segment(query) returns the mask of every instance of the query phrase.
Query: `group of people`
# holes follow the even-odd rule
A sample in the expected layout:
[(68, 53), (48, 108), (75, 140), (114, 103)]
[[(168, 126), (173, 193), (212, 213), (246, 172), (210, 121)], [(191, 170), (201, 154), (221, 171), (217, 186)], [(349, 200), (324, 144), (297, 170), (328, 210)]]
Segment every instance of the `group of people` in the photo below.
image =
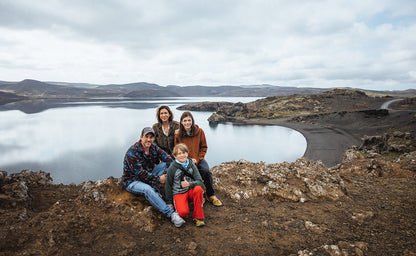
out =
[[(208, 148), (204, 131), (195, 124), (193, 116), (190, 112), (183, 112), (179, 122), (173, 120), (173, 114), (168, 106), (163, 105), (158, 108), (156, 115), (158, 122), (151, 127), (144, 127), (141, 133), (140, 139), (129, 148), (124, 158), (122, 182), (126, 190), (137, 195), (144, 195), (147, 200), (164, 215), (169, 218), (176, 227), (181, 227), (185, 222), (184, 218), (190, 213), (189, 202), (193, 202), (193, 217), (197, 227), (206, 225), (203, 209), (205, 198), (215, 206), (222, 206), (223, 204), (216, 196), (214, 191), (212, 175), (207, 162), (204, 158)], [(165, 193), (165, 201), (162, 195), (163, 188)]]

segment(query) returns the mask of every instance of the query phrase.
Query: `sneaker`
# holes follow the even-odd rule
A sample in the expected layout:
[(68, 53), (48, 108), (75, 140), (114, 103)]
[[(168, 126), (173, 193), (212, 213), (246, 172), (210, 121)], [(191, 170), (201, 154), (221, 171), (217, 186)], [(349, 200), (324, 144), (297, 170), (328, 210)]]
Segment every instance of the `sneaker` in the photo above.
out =
[(170, 217), (171, 218), (171, 222), (177, 227), (179, 228), (180, 227), (185, 223), (185, 220), (181, 217), (180, 216), (177, 212), (173, 212)]
[(213, 205), (218, 206), (222, 206), (223, 204), (214, 194), (212, 197), (211, 195), (208, 199)]
[(197, 227), (200, 227), (205, 225), (204, 219), (194, 219), (195, 222)]

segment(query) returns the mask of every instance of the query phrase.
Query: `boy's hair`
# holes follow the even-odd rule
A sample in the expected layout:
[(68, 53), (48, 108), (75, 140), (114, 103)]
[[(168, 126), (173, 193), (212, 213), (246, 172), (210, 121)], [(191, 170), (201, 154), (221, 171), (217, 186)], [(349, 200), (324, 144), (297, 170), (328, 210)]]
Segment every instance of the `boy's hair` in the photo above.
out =
[(175, 157), (178, 154), (179, 150), (186, 153), (189, 153), (189, 151), (187, 147), (184, 143), (180, 143), (176, 145), (175, 145), (173, 149), (172, 153)]

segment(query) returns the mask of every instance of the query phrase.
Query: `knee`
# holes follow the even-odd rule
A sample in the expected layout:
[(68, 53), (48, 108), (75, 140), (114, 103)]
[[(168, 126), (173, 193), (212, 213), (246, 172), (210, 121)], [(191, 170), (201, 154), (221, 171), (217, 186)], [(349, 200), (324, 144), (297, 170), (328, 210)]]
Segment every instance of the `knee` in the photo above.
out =
[(210, 170), (205, 168), (199, 168), (199, 171), (202, 177), (210, 176), (211, 174)]
[(160, 168), (164, 169), (163, 170), (167, 169), (167, 163), (166, 162), (162, 162), (158, 165), (160, 165)]
[(195, 186), (194, 188), (194, 192), (198, 194), (203, 194), (203, 192), (204, 192), (202, 187), (200, 186)]
[(183, 218), (187, 217), (187, 216), (189, 213), (189, 209), (180, 209), (176, 208), (177, 213)]
[(156, 192), (152, 187), (148, 186), (147, 186), (143, 188), (143, 193), (145, 196), (147, 198), (152, 195), (156, 194)]

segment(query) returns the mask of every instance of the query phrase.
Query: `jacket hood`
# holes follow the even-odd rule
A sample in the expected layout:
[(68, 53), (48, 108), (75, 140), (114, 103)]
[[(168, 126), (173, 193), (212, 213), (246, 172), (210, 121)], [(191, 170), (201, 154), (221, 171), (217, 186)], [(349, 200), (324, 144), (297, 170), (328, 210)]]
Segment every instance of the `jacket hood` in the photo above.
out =
[(193, 133), (190, 135), (188, 136), (193, 137), (199, 135), (201, 129), (200, 129), (198, 125), (195, 124), (194, 127), (195, 125), (195, 129), (194, 133)]
[[(185, 171), (187, 170), (180, 164), (175, 161), (174, 161), (170, 164), (173, 165), (175, 167)], [(188, 168), (190, 165), (189, 163)]]

